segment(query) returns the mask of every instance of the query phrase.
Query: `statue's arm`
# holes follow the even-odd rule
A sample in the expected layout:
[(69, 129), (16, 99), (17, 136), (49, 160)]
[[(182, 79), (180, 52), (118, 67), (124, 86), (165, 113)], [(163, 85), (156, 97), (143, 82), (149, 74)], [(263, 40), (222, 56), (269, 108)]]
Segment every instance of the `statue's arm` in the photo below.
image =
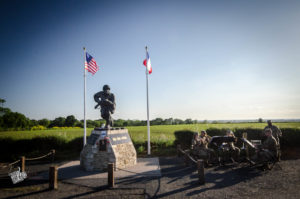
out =
[(113, 94), (112, 93), (109, 99), (106, 99), (106, 101), (109, 105), (114, 106), (115, 106), (115, 98)]
[(101, 100), (100, 99), (100, 94), (101, 96), (100, 92), (99, 92), (95, 94), (94, 97), (95, 102), (97, 102), (99, 104)]
[(115, 106), (115, 97), (113, 93), (112, 96), (112, 101), (111, 101), (114, 106)]

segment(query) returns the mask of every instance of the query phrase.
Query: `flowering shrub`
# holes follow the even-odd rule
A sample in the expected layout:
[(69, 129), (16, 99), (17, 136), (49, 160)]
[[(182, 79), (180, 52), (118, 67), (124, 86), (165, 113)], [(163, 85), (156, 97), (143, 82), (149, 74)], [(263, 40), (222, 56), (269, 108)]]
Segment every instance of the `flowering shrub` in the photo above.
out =
[(36, 126), (31, 127), (30, 131), (31, 129), (31, 131), (38, 130), (46, 130), (46, 127), (45, 127), (41, 125), (38, 125)]
[(82, 129), (79, 127), (59, 127), (55, 126), (50, 129), (58, 130), (62, 130), (73, 129)]

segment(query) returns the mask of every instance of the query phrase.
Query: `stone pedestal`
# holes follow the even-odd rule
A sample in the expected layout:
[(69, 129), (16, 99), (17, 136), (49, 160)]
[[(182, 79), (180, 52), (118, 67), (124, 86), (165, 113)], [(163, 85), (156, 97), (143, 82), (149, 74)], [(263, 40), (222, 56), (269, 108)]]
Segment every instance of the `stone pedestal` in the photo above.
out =
[(136, 164), (136, 151), (129, 135), (127, 129), (120, 128), (104, 129), (99, 128), (95, 128), (92, 132), (91, 136), (89, 136), (87, 143), (84, 147), (80, 155), (80, 164), (82, 169), (89, 171), (98, 171), (106, 170), (108, 163), (114, 163), (116, 169), (121, 168), (125, 168)]

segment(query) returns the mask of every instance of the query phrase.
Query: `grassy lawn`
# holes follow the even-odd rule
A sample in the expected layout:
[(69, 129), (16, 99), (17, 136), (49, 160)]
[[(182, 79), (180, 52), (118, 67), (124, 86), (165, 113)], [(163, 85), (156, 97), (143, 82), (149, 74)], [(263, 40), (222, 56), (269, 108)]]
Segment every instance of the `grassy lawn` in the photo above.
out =
[[(264, 123), (226, 123), (224, 124), (202, 124), (180, 125), (165, 125), (151, 126), (151, 140), (156, 143), (163, 142), (173, 142), (175, 138), (174, 133), (175, 131), (184, 130), (199, 131), (203, 129), (205, 130), (209, 128), (227, 129), (246, 128), (253, 128), (262, 129), (267, 125)], [(39, 137), (56, 136), (61, 137), (69, 141), (79, 137), (83, 137), (83, 129), (51, 129), (47, 130), (25, 131), (12, 131), (0, 132), (0, 139), (5, 138), (18, 139), (31, 139), (35, 137)], [(147, 126), (133, 126), (131, 127), (127, 127), (132, 138), (135, 143), (139, 143), (147, 141)], [(274, 123), (280, 128), (296, 128), (300, 129), (300, 123)], [(87, 128), (87, 135), (89, 136), (94, 128)]]
[[(2, 150), (8, 150), (9, 152), (1, 156), (8, 161), (16, 160), (19, 156), (24, 155), (31, 157), (35, 157), (48, 151), (54, 148), (58, 151), (56, 157), (62, 159), (73, 158), (77, 158), (82, 146), (83, 129), (75, 128), (73, 129), (68, 128), (64, 129), (54, 129), (30, 131), (12, 131), (0, 132), (0, 139)], [(218, 129), (231, 129), (235, 132), (235, 129), (240, 131), (247, 128), (249, 132), (251, 128), (256, 132), (265, 127), (266, 123), (227, 123), (225, 124), (202, 124), (180, 125), (165, 125), (151, 126), (151, 142), (153, 154), (160, 156), (161, 155), (166, 155), (175, 154), (176, 150), (174, 146), (175, 136), (174, 132), (182, 130), (199, 131), (213, 128)], [(139, 155), (146, 154), (147, 128), (146, 126), (133, 126), (127, 127)], [(286, 137), (286, 143), (294, 145), (298, 145), (300, 138), (297, 132), (300, 130), (300, 123), (274, 123), (281, 129), (288, 128), (290, 133)], [(88, 137), (91, 133), (93, 128), (88, 128), (87, 132)]]

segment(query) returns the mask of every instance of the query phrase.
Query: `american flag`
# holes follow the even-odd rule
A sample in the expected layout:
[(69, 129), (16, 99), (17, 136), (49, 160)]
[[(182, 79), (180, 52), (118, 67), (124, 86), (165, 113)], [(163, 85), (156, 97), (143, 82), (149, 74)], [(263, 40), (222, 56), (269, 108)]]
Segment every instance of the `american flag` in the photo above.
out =
[(85, 68), (87, 70), (94, 75), (99, 69), (99, 67), (96, 62), (95, 60), (90, 54), (86, 53)]

